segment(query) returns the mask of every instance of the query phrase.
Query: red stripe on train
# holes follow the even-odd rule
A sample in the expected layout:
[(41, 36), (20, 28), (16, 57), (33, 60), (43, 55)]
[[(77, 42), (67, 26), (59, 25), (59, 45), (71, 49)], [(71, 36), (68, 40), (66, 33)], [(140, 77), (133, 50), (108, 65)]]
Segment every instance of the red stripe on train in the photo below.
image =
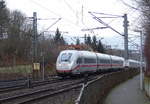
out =
[(59, 72), (64, 73), (62, 72), (68, 73), (72, 71), (70, 70), (63, 70), (65, 69), (61, 70), (60, 69), (56, 71)]
[(121, 66), (123, 65), (115, 64), (100, 64), (96, 65), (78, 65), (74, 68), (70, 70), (66, 70), (62, 69), (60, 71), (60, 69), (56, 71), (61, 72), (70, 72), (74, 70), (79, 70), (80, 67), (91, 67), (104, 66), (110, 66), (108, 67), (113, 66)]

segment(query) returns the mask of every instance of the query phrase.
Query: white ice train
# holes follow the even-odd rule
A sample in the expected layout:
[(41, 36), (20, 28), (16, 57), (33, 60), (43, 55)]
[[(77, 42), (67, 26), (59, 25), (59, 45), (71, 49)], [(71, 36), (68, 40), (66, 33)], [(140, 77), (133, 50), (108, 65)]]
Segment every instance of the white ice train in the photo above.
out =
[(56, 70), (59, 76), (60, 75), (74, 75), (90, 73), (98, 72), (109, 71), (115, 71), (120, 69), (124, 69), (125, 67), (138, 68), (139, 66), (139, 62), (134, 60), (127, 60), (129, 61), (125, 63), (124, 58), (122, 57), (115, 56), (106, 54), (98, 53), (87, 51), (69, 50), (65, 50), (61, 52), (60, 53), (57, 59), (56, 66)]

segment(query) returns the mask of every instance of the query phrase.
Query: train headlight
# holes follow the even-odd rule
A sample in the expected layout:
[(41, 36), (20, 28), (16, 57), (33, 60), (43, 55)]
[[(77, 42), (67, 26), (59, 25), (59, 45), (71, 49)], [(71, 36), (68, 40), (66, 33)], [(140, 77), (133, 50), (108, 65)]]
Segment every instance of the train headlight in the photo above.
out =
[(61, 67), (61, 64), (58, 64), (58, 67)]

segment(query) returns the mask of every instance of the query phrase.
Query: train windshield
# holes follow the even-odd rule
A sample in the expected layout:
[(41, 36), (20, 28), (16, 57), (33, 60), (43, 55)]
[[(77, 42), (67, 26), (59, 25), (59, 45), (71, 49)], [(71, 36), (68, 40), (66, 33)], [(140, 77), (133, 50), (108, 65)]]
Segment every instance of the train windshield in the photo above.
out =
[(61, 62), (70, 62), (70, 61), (72, 55), (72, 53), (63, 53), (61, 56)]

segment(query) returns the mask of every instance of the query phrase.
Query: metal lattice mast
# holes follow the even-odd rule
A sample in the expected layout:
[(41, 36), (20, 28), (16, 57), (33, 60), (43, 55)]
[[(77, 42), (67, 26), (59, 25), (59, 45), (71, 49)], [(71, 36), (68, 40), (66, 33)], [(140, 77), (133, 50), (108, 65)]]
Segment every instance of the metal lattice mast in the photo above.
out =
[(32, 43), (32, 50), (33, 58), (33, 62), (36, 62), (37, 60), (37, 44), (38, 40), (37, 31), (37, 13), (35, 12), (33, 12), (33, 30)]
[(128, 25), (127, 14), (124, 14), (123, 18), (124, 16), (124, 45), (125, 51), (124, 56), (125, 60), (128, 60), (129, 57), (128, 52)]

